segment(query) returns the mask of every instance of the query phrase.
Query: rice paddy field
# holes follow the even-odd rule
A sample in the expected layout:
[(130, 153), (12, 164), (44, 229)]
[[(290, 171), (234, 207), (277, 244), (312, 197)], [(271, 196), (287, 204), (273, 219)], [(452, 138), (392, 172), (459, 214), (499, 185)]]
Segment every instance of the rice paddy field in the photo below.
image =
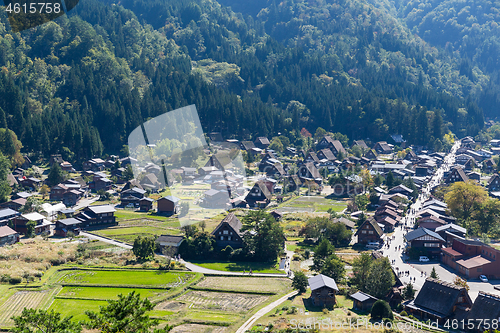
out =
[(339, 213), (347, 208), (347, 202), (344, 200), (336, 200), (330, 199), (320, 196), (301, 196), (292, 199), (280, 205), (277, 210), (281, 213), (287, 213), (291, 212), (296, 213), (304, 213), (323, 212), (327, 212), (330, 208)]
[(12, 316), (20, 315), (24, 307), (54, 310), (61, 313), (63, 317), (71, 316), (74, 321), (87, 320), (86, 311), (99, 311), (99, 307), (107, 305), (107, 300), (116, 300), (120, 294), (126, 295), (133, 291), (140, 294), (141, 298), (149, 298), (156, 306), (148, 315), (179, 327), (173, 332), (192, 332), (187, 329), (201, 330), (199, 332), (231, 332), (236, 330), (253, 312), (291, 290), (291, 280), (283, 278), (237, 277), (211, 276), (204, 277), (202, 274), (182, 271), (164, 271), (136, 269), (80, 269), (67, 267), (49, 270), (51, 277), (44, 277), (43, 281), (37, 284), (41, 287), (28, 290), (0, 284), (0, 328), (5, 329), (13, 326)]

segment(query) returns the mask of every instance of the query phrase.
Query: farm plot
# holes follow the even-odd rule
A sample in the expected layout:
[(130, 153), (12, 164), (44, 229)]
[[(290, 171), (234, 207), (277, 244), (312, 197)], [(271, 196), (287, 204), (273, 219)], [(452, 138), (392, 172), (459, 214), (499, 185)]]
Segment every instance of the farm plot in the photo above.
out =
[(40, 306), (44, 301), (48, 297), (49, 297), (53, 290), (46, 290), (42, 291), (18, 291), (7, 300), (0, 308), (0, 326), (11, 326), (14, 324), (10, 317), (20, 315), (24, 308), (36, 308)]
[(340, 201), (328, 199), (323, 197), (307, 196), (303, 196), (291, 200), (281, 205), (277, 210), (282, 213), (295, 212), (306, 212), (310, 213), (315, 212), (325, 212), (330, 208), (337, 212), (341, 212), (347, 207), (347, 203), (344, 201)]
[(129, 227), (116, 227), (98, 230), (93, 231), (95, 234), (106, 237), (114, 239), (131, 244), (133, 244), (134, 240), (139, 236), (144, 237), (155, 237), (162, 234), (177, 235), (181, 233), (180, 229), (174, 228), (165, 228), (157, 226), (133, 226)]
[(291, 283), (289, 279), (283, 278), (264, 278), (242, 277), (209, 276), (196, 285), (196, 287), (207, 289), (210, 289), (222, 291), (237, 291), (261, 293), (274, 293), (279, 294), (288, 292), (291, 287)]
[(173, 333), (223, 333), (228, 332), (228, 328), (223, 326), (202, 325), (200, 324), (185, 324), (177, 326), (170, 332)]
[(86, 310), (98, 312), (99, 310), (99, 306), (106, 306), (108, 301), (87, 300), (65, 299), (55, 299), (51, 305), (49, 309), (61, 313), (62, 317), (70, 316), (74, 317), (72, 319), (77, 321), (80, 320), (87, 320), (88, 318), (85, 313)]
[(103, 285), (144, 286), (154, 286), (160, 288), (172, 288), (180, 286), (186, 283), (196, 275), (192, 273), (174, 272), (146, 271), (134, 271), (118, 270), (114, 271), (98, 270), (80, 270), (76, 271), (70, 271), (62, 276), (59, 280), (60, 283), (65, 284), (92, 285)]
[(86, 287), (80, 286), (78, 287), (66, 286), (58, 293), (57, 297), (81, 299), (106, 300), (117, 300), (119, 294), (126, 295), (133, 291), (138, 294), (140, 294), (141, 298), (153, 298), (161, 295), (167, 293), (163, 290), (159, 289), (145, 289), (123, 288), (97, 287)]
[(268, 296), (243, 294), (232, 293), (212, 292), (192, 290), (179, 297), (178, 300), (191, 304), (191, 308), (208, 310), (218, 310), (234, 312), (245, 312), (258, 305), (264, 302), (269, 298)]

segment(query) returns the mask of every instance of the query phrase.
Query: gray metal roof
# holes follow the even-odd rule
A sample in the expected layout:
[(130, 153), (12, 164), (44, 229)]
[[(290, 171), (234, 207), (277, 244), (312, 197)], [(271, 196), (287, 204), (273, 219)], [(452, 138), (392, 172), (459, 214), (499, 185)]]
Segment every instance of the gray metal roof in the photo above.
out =
[(5, 217), (19, 214), (20, 213), (16, 211), (9, 208), (4, 209), (0, 210), (0, 219), (5, 218)]
[(116, 210), (113, 206), (109, 205), (101, 205), (99, 206), (88, 206), (88, 207), (93, 213), (97, 214), (115, 212)]
[(426, 228), (419, 228), (415, 230), (408, 233), (404, 236), (407, 241), (411, 241), (422, 236), (427, 235), (431, 236), (444, 242), (444, 239), (438, 234)]
[(354, 294), (350, 295), (350, 297), (358, 301), (363, 302), (369, 299), (371, 299), (378, 300), (378, 299), (372, 296), (361, 291), (359, 291)]
[(337, 291), (339, 290), (334, 279), (331, 278), (321, 274), (315, 276), (308, 279), (308, 282), (310, 287), (312, 291), (325, 286), (333, 289)]
[(445, 225), (437, 227), (435, 230), (435, 232), (437, 232), (451, 228), (462, 233), (466, 233), (466, 229), (462, 227), (452, 223), (450, 223)]
[(67, 226), (70, 225), (80, 224), (83, 222), (75, 218), (67, 218), (65, 219), (59, 220), (58, 222)]

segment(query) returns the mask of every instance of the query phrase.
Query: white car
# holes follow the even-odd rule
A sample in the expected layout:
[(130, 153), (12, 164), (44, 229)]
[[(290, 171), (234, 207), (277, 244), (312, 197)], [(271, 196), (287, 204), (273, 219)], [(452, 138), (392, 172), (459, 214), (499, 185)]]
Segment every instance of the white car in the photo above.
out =
[(419, 261), (422, 262), (428, 262), (429, 260), (430, 259), (426, 256), (420, 256)]
[(480, 275), (479, 278), (482, 282), (488, 282), (488, 278), (484, 275)]

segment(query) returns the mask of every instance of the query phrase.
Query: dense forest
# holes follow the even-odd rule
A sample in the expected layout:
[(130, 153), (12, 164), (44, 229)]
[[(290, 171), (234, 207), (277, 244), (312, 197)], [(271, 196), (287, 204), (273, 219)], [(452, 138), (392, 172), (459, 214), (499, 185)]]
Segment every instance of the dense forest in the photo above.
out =
[(473, 66), (473, 75), (464, 70), (464, 60), (438, 47), (434, 47), (415, 35), (383, 6), (354, 0), (318, 1), (257, 1), (248, 7), (235, 0), (210, 1), (150, 0), (125, 0), (115, 3), (110, 0), (81, 0), (69, 15), (21, 33), (11, 33), (5, 16), (0, 19), (0, 128), (10, 128), (22, 143), (23, 151), (40, 156), (58, 152), (72, 162), (107, 153), (118, 153), (133, 129), (146, 120), (179, 107), (196, 104), (205, 132), (220, 131), (226, 137), (248, 139), (262, 135), (273, 136), (280, 132), (291, 139), (292, 143), (300, 144), (300, 129), (305, 128), (314, 133), (317, 127), (345, 134), (351, 139), (386, 140), (389, 134), (402, 134), (409, 142), (440, 149), (444, 135), (450, 131), (460, 136), (477, 134), (484, 125), (483, 112), (476, 96), (486, 93), (491, 78), (477, 66)]

